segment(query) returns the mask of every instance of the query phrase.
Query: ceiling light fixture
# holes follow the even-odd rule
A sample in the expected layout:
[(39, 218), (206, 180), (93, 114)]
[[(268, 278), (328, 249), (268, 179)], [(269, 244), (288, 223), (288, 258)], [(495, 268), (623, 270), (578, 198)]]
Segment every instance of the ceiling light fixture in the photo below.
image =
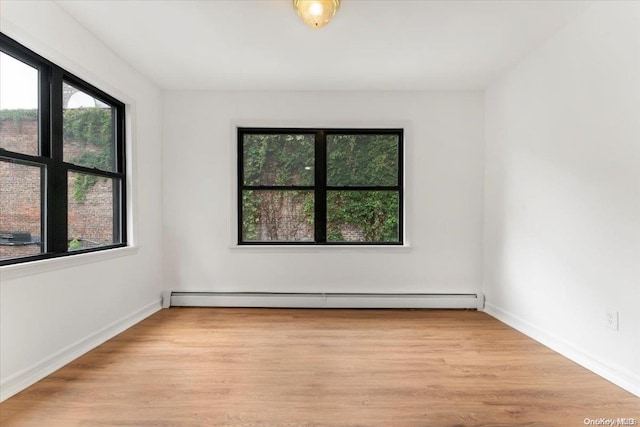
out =
[(305, 24), (312, 28), (316, 29), (321, 28), (327, 24), (333, 17), (339, 8), (340, 2), (339, 0), (293, 0), (293, 4), (294, 8)]

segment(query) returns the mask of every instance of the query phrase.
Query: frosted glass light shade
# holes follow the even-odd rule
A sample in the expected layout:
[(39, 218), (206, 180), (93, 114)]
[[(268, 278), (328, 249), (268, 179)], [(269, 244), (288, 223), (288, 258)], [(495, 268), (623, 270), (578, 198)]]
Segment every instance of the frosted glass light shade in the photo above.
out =
[(340, 1), (338, 0), (293, 0), (293, 4), (294, 8), (305, 24), (312, 28), (320, 28), (324, 26), (333, 18), (339, 7)]

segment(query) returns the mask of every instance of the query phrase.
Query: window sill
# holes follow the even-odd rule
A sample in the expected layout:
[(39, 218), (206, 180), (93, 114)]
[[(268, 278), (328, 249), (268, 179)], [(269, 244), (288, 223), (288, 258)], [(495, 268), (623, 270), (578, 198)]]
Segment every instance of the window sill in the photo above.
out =
[(94, 252), (61, 257), (28, 262), (0, 267), (0, 280), (1, 282), (30, 276), (73, 267), (121, 257), (135, 255), (138, 251), (139, 247), (136, 246), (130, 247), (117, 248)]
[(329, 251), (330, 252), (365, 252), (388, 253), (393, 253), (410, 252), (412, 247), (408, 244), (402, 245), (230, 245), (230, 249), (244, 252), (257, 253), (309, 253)]

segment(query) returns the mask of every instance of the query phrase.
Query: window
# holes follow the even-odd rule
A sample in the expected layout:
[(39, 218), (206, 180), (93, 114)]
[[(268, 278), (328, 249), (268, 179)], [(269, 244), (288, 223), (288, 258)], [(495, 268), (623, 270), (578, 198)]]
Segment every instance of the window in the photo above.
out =
[(31, 51), (0, 33), (0, 265), (10, 264), (111, 248), (126, 246), (126, 187), (124, 137), (124, 104)]
[(403, 131), (399, 129), (304, 129), (238, 128), (238, 244), (358, 245), (401, 245), (403, 241), (403, 180)]

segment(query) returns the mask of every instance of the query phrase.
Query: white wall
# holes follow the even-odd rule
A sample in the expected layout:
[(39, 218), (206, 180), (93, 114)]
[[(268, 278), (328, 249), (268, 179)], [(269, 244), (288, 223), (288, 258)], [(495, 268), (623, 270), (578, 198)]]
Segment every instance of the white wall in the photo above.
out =
[(161, 274), (161, 149), (161, 92), (131, 68), (66, 14), (53, 2), (5, 2), (0, 2), (1, 31), (21, 43), (125, 102), (129, 112), (129, 168), (132, 179), (129, 189), (136, 215), (132, 224), (137, 249), (116, 250), (112, 255), (101, 254), (45, 261), (28, 266), (10, 266), (0, 268), (0, 379), (1, 399), (5, 398), (159, 308), (162, 287)]
[[(327, 292), (396, 292), (475, 293), (480, 291), (482, 259), (483, 147), (484, 128), (483, 95), (479, 92), (431, 92), (425, 93), (377, 92), (169, 92), (164, 94), (163, 209), (167, 286), (170, 290), (196, 291)], [(235, 154), (235, 126), (406, 126), (406, 226), (411, 249), (341, 249), (335, 248), (280, 250), (234, 249), (236, 159)]]
[[(549, 40), (488, 89), (486, 95), (486, 167), (484, 291), (487, 299), (487, 311), (628, 389), (640, 395), (640, 3), (603, 2), (595, 5)], [(607, 307), (619, 311), (619, 331), (604, 327), (604, 312)]]

